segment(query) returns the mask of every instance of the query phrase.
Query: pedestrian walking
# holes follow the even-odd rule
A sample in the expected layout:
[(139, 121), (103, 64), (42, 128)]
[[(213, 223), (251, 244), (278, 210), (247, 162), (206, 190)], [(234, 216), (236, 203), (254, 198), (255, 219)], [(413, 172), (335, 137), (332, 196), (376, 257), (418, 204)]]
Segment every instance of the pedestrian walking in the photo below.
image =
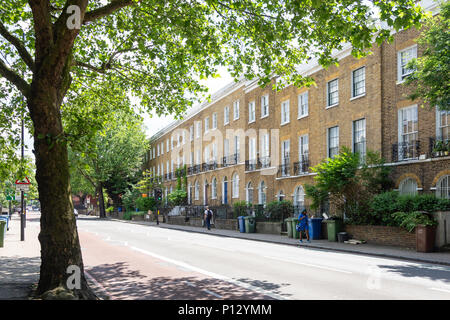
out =
[(210, 230), (211, 226), (211, 220), (213, 216), (213, 211), (208, 208), (210, 207), (206, 206), (206, 209), (204, 213), (204, 218), (207, 229)]
[(308, 220), (307, 211), (305, 208), (300, 214), (298, 218), (299, 222), (297, 226), (297, 231), (299, 231), (300, 243), (303, 243), (302, 236), (303, 231), (305, 231), (307, 239), (308, 244), (309, 243), (311, 242), (310, 240), (308, 226)]

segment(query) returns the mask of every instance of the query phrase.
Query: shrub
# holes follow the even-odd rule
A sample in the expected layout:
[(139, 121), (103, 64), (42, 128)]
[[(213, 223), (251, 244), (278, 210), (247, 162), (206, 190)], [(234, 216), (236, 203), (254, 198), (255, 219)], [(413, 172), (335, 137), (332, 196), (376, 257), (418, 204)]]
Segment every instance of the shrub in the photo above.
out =
[(247, 202), (245, 201), (238, 201), (233, 203), (233, 217), (236, 218), (240, 216), (246, 216), (247, 214), (247, 210), (249, 206)]
[(399, 222), (400, 214), (393, 215), (393, 213), (397, 213), (402, 212), (406, 214), (414, 212), (423, 211), (429, 212), (444, 211), (450, 210), (450, 199), (440, 199), (431, 194), (415, 195), (416, 196), (406, 195), (401, 195), (396, 191), (382, 193), (373, 197), (370, 202), (367, 223), (369, 224), (395, 226), (399, 226), (401, 222)]
[(392, 215), (394, 219), (399, 225), (400, 227), (405, 228), (408, 232), (412, 232), (418, 225), (433, 226), (437, 225), (436, 221), (431, 215), (426, 212), (422, 211), (415, 211), (410, 213), (400, 212), (393, 213)]
[(136, 206), (139, 210), (146, 211), (150, 210), (155, 211), (156, 205), (156, 200), (152, 197), (141, 197), (136, 200)]
[(183, 204), (186, 203), (187, 197), (187, 192), (181, 189), (179, 189), (174, 191), (168, 195), (168, 199), (171, 204), (175, 206), (178, 206)]
[(281, 201), (273, 201), (268, 203), (267, 206), (267, 210), (269, 218), (275, 220), (284, 221), (284, 219), (289, 217), (293, 215), (294, 209), (293, 205), (291, 201), (283, 200)]

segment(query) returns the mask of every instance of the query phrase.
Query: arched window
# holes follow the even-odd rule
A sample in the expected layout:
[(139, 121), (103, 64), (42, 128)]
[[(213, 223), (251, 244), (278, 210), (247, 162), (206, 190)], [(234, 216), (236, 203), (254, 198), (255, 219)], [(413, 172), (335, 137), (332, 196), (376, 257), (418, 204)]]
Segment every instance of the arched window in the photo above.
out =
[(417, 183), (415, 179), (411, 178), (406, 178), (400, 183), (399, 187), (399, 191), (401, 195), (416, 195), (417, 193)]
[(251, 183), (250, 181), (247, 185), (246, 190), (246, 201), (251, 204), (253, 204), (253, 188)]
[(236, 172), (233, 176), (232, 181), (232, 197), (235, 198), (239, 198), (239, 177), (237, 173)]
[(259, 186), (258, 195), (258, 200), (259, 204), (265, 205), (266, 203), (266, 189), (264, 181), (261, 181)]
[(437, 183), (436, 186), (436, 196), (440, 198), (450, 199), (450, 175), (446, 175), (442, 177), (441, 177)]
[(199, 200), (199, 198), (200, 188), (199, 183), (197, 179), (195, 182), (195, 189), (194, 194), (195, 200)]
[(211, 183), (211, 197), (212, 199), (216, 199), (217, 197), (217, 180), (214, 176)]
[(295, 189), (294, 194), (294, 206), (300, 207), (304, 207), (304, 202), (305, 194), (304, 190), (302, 186), (299, 186)]

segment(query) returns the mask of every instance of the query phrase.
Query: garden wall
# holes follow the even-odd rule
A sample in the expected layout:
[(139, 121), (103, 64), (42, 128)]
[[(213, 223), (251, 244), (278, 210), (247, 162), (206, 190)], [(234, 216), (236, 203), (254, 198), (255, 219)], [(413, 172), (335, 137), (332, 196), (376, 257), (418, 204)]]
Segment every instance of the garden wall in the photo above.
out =
[(415, 232), (410, 233), (405, 230), (401, 228), (395, 227), (382, 226), (364, 225), (344, 225), (344, 231), (348, 233), (352, 239), (364, 240), (368, 243), (386, 245), (398, 246), (415, 249), (416, 245), (416, 239)]

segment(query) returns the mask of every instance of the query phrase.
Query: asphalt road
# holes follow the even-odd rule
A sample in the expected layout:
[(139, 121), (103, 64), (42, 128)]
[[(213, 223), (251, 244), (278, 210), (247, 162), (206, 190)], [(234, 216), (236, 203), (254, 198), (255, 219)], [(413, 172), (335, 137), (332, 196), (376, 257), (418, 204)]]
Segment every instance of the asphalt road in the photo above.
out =
[(101, 221), (95, 218), (79, 216), (77, 223), (87, 275), (109, 299), (298, 299), (304, 300), (339, 299), (364, 300), (390, 299), (450, 299), (450, 267), (343, 253), (337, 253), (313, 249), (214, 236), (113, 221)]

